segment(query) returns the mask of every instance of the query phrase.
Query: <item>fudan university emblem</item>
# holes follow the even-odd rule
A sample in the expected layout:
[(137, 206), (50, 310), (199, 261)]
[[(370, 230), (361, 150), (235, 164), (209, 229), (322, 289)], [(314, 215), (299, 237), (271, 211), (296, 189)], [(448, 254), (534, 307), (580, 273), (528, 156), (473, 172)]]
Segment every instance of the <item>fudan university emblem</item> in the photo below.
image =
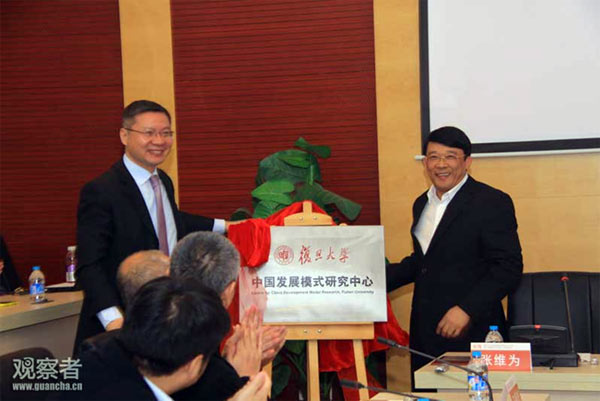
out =
[(273, 255), (276, 262), (280, 265), (286, 265), (290, 264), (293, 260), (294, 258), (294, 254), (292, 248), (286, 245), (281, 245), (276, 248)]

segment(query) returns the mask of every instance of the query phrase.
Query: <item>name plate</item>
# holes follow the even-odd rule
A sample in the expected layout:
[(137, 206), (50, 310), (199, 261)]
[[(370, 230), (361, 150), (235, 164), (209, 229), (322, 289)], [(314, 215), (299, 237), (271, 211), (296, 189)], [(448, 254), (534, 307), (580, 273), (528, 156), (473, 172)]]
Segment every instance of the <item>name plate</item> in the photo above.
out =
[(482, 357), (488, 367), (488, 371), (531, 371), (532, 367), (531, 348), (530, 343), (471, 343), (471, 351), (481, 351)]
[(501, 401), (522, 401), (522, 398), (520, 392), (515, 376), (511, 375), (504, 385), (501, 397)]

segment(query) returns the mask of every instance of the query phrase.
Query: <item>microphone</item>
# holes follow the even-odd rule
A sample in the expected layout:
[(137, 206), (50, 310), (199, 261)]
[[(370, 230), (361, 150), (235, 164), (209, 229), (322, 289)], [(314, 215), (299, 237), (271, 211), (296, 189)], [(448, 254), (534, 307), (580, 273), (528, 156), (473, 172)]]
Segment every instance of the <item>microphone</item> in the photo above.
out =
[(488, 387), (490, 399), (490, 401), (493, 401), (493, 395), (492, 389), (488, 380), (483, 374), (467, 367), (445, 361), (439, 357), (435, 357), (431, 355), (418, 351), (406, 346), (399, 344), (392, 340), (385, 338), (381, 337), (377, 337), (377, 342), (396, 348), (403, 350), (422, 356), (431, 360), (439, 362), (446, 365), (451, 366), (477, 376), (485, 382)]
[(355, 389), (359, 390), (364, 388), (372, 391), (381, 392), (385, 392), (403, 396), (418, 400), (420, 399), (424, 399), (432, 401), (442, 401), (437, 399), (431, 398), (424, 398), (413, 394), (394, 391), (383, 388), (373, 386), (363, 385), (362, 383), (345, 379), (340, 379), (340, 385), (344, 387)]
[(571, 348), (570, 352), (575, 354), (574, 335), (571, 316), (569, 299), (568, 292), (568, 285), (569, 277), (565, 274), (561, 279), (563, 285), (567, 317), (569, 329), (570, 344)]

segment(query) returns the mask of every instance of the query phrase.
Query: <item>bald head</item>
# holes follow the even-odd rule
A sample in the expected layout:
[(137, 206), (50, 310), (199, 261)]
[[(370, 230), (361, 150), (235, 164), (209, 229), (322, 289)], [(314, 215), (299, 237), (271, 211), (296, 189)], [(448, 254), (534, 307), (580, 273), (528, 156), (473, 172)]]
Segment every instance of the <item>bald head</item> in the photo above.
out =
[(128, 257), (120, 264), (117, 275), (117, 281), (120, 293), (124, 303), (126, 305), (131, 301), (135, 293), (146, 283), (156, 278), (169, 275), (169, 268), (170, 260), (165, 254), (157, 250), (147, 250), (134, 253)]

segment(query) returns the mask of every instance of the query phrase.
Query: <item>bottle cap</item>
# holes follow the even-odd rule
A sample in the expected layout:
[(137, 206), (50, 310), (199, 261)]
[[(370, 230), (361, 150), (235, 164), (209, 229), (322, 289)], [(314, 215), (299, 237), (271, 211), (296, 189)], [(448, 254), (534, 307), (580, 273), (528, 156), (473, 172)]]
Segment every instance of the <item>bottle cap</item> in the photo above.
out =
[(68, 246), (67, 249), (70, 252), (75, 252), (76, 250), (76, 246), (74, 245), (70, 245), (72, 246)]
[(472, 357), (476, 358), (480, 358), (481, 356), (481, 351), (473, 351), (472, 353)]
[(496, 331), (498, 330), (498, 326), (496, 325), (490, 325), (489, 328), (491, 331)]
[(32, 270), (37, 271), (35, 270), (39, 270), (42, 268), (39, 266), (33, 266)]

